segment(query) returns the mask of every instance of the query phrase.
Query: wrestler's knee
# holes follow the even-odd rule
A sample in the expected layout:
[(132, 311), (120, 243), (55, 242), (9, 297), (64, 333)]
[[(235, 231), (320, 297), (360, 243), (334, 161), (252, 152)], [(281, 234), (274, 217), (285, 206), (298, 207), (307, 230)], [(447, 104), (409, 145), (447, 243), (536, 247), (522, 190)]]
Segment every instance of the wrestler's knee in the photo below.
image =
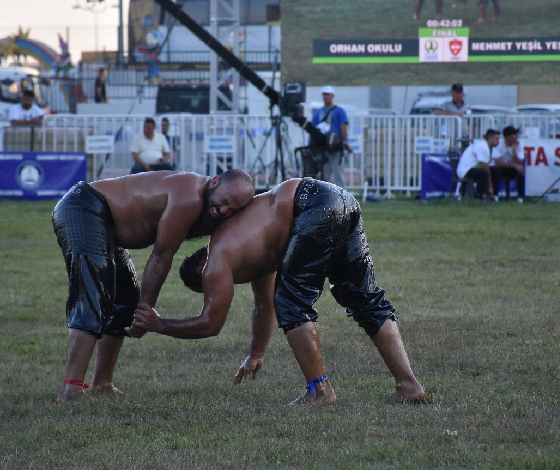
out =
[(277, 316), (278, 327), (282, 329), (284, 333), (285, 334), (286, 334), (290, 331), (299, 327), (308, 322), (313, 321), (314, 320), (310, 320), (288, 321), (289, 322), (281, 321)]
[(282, 296), (276, 295), (274, 301), (276, 316), (278, 327), (282, 329), (285, 334), (289, 331), (298, 327), (310, 321), (316, 321), (317, 317), (317, 312), (313, 309), (312, 304), (304, 302), (299, 299), (290, 298), (287, 296)]
[(376, 335), (383, 324), (389, 319), (397, 321), (398, 317), (394, 312), (394, 310), (381, 314), (377, 313), (373, 314), (368, 312), (367, 313), (361, 312), (355, 312), (351, 315), (358, 324), (368, 335), (372, 339)]

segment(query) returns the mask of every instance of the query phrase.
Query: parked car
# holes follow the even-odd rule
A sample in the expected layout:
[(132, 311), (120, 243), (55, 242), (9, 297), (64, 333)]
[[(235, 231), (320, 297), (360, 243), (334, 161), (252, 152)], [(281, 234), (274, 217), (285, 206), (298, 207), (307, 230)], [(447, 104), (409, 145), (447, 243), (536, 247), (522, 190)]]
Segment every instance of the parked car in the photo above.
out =
[(516, 112), (513, 108), (506, 107), (493, 105), (481, 105), (475, 104), (473, 105), (469, 105), (469, 108), (472, 114), (490, 114), (494, 115), (507, 114), (512, 114)]
[(531, 104), (527, 105), (523, 105), (517, 106), (514, 109), (516, 112), (524, 114), (543, 114), (556, 113), (560, 113), (560, 104)]
[[(410, 115), (433, 115), (438, 108), (439, 110), (444, 103), (450, 100), (449, 93), (430, 92), (420, 94), (413, 104), (410, 111)], [(478, 104), (474, 104), (466, 103), (471, 114), (479, 115), (480, 114), (510, 114), (515, 112), (514, 109), (502, 106)]]
[(560, 138), (560, 104), (531, 104), (527, 105), (521, 105), (514, 108), (518, 117), (511, 123), (520, 129), (520, 134), (525, 137), (540, 138)]

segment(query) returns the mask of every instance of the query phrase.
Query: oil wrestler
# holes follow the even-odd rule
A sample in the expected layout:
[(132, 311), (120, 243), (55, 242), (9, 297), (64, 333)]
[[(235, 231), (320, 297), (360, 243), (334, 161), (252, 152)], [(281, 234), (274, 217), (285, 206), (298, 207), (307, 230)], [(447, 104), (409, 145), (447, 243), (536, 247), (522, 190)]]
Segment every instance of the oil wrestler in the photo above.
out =
[(243, 212), (227, 220), (214, 232), (209, 245), (185, 260), (180, 271), (183, 280), (192, 290), (204, 292), (204, 305), (199, 316), (180, 319), (164, 319), (149, 305), (139, 304), (133, 325), (146, 330), (183, 339), (201, 338), (218, 335), (225, 321), (234, 293), (234, 284), (251, 282), (254, 295), (253, 330), (250, 353), (234, 379), (236, 384), (256, 375), (262, 365), (264, 353), (274, 328), (274, 312), (278, 326), (282, 328), (307, 382), (307, 391), (292, 403), (335, 402), (336, 395), (326, 375), (320, 351), (318, 331), (316, 325), (317, 313), (312, 306), (321, 295), (325, 279), (329, 279), (334, 298), (372, 339), (396, 381), (396, 391), (387, 398), (386, 402), (421, 401), (425, 393), (412, 371), (396, 323), (397, 317), (383, 290), (376, 284), (372, 256), (368, 245), (358, 202), (344, 189), (329, 183), (304, 178), (286, 181), (267, 193), (257, 196)]
[[(133, 315), (139, 301), (153, 307), (172, 264), (173, 257), (184, 239), (211, 233), (219, 221), (232, 215), (250, 202), (254, 194), (252, 178), (242, 170), (230, 170), (214, 178), (183, 172), (153, 172), (100, 181), (89, 184), (81, 182), (72, 187), (54, 208), (52, 219), (55, 232), (65, 260), (69, 283), (68, 299), (66, 309), (69, 331), (68, 357), (64, 383), (58, 394), (58, 401), (81, 400), (85, 395), (85, 374), (96, 343), (97, 349), (92, 391), (120, 393), (113, 385), (113, 374), (124, 337), (133, 320)], [(139, 287), (135, 270), (127, 250), (144, 248), (154, 244)], [(136, 337), (145, 332), (135, 330)]]

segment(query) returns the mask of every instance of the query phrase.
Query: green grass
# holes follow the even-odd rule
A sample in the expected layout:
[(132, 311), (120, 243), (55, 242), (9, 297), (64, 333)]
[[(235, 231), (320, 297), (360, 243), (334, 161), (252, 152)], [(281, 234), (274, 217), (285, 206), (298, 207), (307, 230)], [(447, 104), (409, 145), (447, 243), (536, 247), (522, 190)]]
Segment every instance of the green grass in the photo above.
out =
[[(379, 281), (400, 315), (399, 326), (415, 373), (430, 395), (430, 403), (418, 406), (384, 406), (383, 400), (394, 384), (371, 341), (337, 306), (327, 290), (318, 304), (322, 349), (327, 371), (339, 399), (333, 406), (294, 409), (285, 404), (303, 390), (304, 381), (282, 333), (275, 332), (258, 380), (234, 388), (232, 378), (247, 354), (250, 332), (251, 295), (248, 286), (238, 286), (228, 321), (219, 337), (193, 342), (149, 334), (140, 340), (125, 340), (114, 383), (126, 393), (123, 399), (95, 398), (81, 405), (54, 403), (64, 375), (67, 331), (64, 314), (67, 284), (64, 263), (50, 224), (51, 202), (0, 202), (0, 469), (166, 469), (189, 468), (212, 469), (274, 468), (315, 469), (560, 469), (560, 372), (558, 346), (560, 342), (560, 270), (559, 205), (550, 204), (479, 204), (449, 201), (425, 204), (418, 202), (364, 203), (362, 209)], [(178, 317), (197, 314), (203, 298), (182, 288), (177, 271), (181, 258), (204, 242), (184, 243), (157, 304), (163, 316)], [(140, 275), (149, 254), (148, 249), (131, 252)], [(457, 431), (457, 437), (444, 435), (445, 430)]]
[[(418, 27), (426, 27), (426, 20), (435, 18), (434, 0), (425, 0), (419, 21), (412, 20), (415, 0), (356, 0), (340, 2), (319, 2), (315, 0), (282, 0), (282, 82), (305, 81), (308, 86), (322, 86), (327, 83), (336, 86), (366, 86), (447, 85), (457, 82), (469, 85), (540, 84), (556, 84), (560, 66), (558, 62), (500, 63), (408, 64), (313, 64), (313, 39), (384, 39), (418, 38)], [(486, 14), (486, 23), (479, 25), (474, 24), (477, 18), (477, 0), (468, 0), (465, 5), (458, 0), (444, 0), (444, 17), (450, 19), (463, 19), (471, 38), (490, 38), (511, 37), (520, 38), (557, 37), (560, 33), (560, 10), (552, 0), (501, 0), (501, 20), (492, 22), (493, 8), (490, 0)]]

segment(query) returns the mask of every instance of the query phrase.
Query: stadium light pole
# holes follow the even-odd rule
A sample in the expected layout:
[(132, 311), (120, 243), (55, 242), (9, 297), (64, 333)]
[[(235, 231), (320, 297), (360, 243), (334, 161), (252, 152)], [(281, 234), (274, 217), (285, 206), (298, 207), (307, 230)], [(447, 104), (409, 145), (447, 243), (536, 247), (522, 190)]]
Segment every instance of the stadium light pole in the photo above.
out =
[[(86, 0), (86, 3), (90, 6), (82, 6), (76, 0), (76, 4), (71, 8), (75, 9), (79, 9), (92, 12), (94, 15), (94, 36), (95, 52), (99, 51), (98, 42), (98, 20), (97, 15), (103, 12), (106, 8), (106, 4), (104, 0)], [(121, 2), (123, 1), (119, 0)]]
[(119, 0), (118, 4), (119, 14), (118, 37), (117, 64), (122, 67), (124, 63), (124, 48), (123, 15), (123, 0)]

